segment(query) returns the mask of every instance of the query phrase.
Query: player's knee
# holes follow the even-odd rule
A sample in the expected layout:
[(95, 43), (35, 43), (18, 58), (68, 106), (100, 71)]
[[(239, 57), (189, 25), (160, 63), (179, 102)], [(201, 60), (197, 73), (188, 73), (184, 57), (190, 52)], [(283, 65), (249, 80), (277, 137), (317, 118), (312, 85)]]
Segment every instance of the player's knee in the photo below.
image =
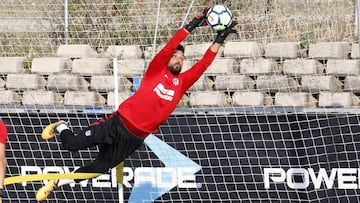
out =
[(70, 151), (74, 151), (78, 150), (76, 144), (74, 142), (70, 142), (66, 141), (64, 142), (63, 140), (62, 144), (63, 148)]
[(78, 148), (75, 142), (71, 142), (70, 140), (66, 139), (64, 140), (62, 140), (62, 147), (67, 150), (71, 151), (75, 151), (79, 149)]

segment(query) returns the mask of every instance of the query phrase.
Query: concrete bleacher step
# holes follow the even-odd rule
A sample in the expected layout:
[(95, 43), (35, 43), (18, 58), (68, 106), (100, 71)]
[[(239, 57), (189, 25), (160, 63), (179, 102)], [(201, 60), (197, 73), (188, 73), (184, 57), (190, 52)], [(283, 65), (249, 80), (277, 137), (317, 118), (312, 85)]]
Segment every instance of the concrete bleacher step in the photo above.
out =
[(181, 99), (177, 105), (177, 107), (190, 107), (189, 96), (186, 94), (184, 94)]
[(215, 77), (215, 83), (214, 81), (215, 89), (218, 90), (228, 90), (232, 91), (239, 90), (250, 90), (255, 88), (255, 86), (256, 82), (251, 78), (249, 76), (243, 75), (219, 75)]
[[(198, 59), (202, 57), (205, 53), (212, 43), (212, 42), (208, 43), (204, 43), (187, 45), (184, 46), (185, 50), (185, 52), (184, 54), (186, 59)], [(218, 57), (222, 55), (223, 48), (220, 48), (220, 49), (217, 54), (217, 58)]]
[(20, 105), (21, 103), (21, 96), (14, 91), (12, 90), (0, 90), (0, 95), (3, 95), (0, 98), (0, 104), (11, 105)]
[(61, 45), (58, 47), (56, 55), (59, 57), (70, 58), (72, 59), (77, 58), (97, 58), (98, 56), (98, 54), (90, 45), (86, 44), (63, 44), (65, 45)]
[(214, 60), (204, 73), (205, 75), (209, 75), (228, 74), (237, 73), (239, 69), (239, 64), (237, 60), (233, 58), (225, 58), (217, 57), (219, 58), (215, 58)]
[(160, 44), (162, 45), (154, 46), (156, 47), (150, 46), (145, 47), (144, 54), (144, 58), (148, 60), (154, 59), (152, 58), (166, 45), (164, 44)]
[(140, 76), (144, 74), (146, 68), (145, 65), (145, 60), (143, 59), (125, 59), (123, 60), (119, 60), (117, 61), (118, 69), (118, 75), (122, 76), (126, 76), (130, 77), (135, 76)]
[(327, 61), (326, 72), (328, 74), (339, 76), (359, 75), (360, 73), (360, 60), (355, 60), (337, 59), (330, 59)]
[(108, 75), (110, 74), (110, 70), (109, 66), (111, 62), (109, 59), (105, 58), (82, 58), (80, 59), (74, 59), (72, 62), (72, 71), (70, 72), (77, 74), (85, 76), (100, 75)]
[(267, 74), (268, 75), (277, 74), (281, 72), (281, 68), (273, 59), (255, 58), (254, 59), (250, 58), (247, 58), (240, 61), (240, 68), (239, 72), (242, 74), (252, 76), (263, 75)]
[(349, 58), (351, 51), (351, 47), (350, 43), (346, 42), (317, 42), (319, 43), (310, 44), (309, 49), (309, 58), (322, 60), (329, 59), (345, 59)]
[(224, 57), (239, 58), (251, 58), (260, 57), (261, 55), (261, 50), (257, 42), (248, 42), (244, 41), (246, 42), (226, 42), (224, 48), (223, 53)]
[(284, 61), (283, 68), (283, 73), (286, 75), (293, 76), (312, 75), (318, 75), (323, 73), (325, 69), (324, 65), (322, 64), (318, 61), (314, 59), (288, 59)]
[(141, 59), (143, 56), (143, 52), (140, 47), (139, 45), (111, 45), (106, 49), (105, 53), (105, 57), (111, 58), (126, 59)]
[(1, 77), (0, 79), (0, 90), (4, 90), (6, 85), (5, 79), (4, 81)]
[[(90, 90), (94, 90), (100, 92), (109, 92), (114, 90), (115, 88), (114, 80), (115, 82), (114, 76), (108, 75), (110, 76), (93, 76), (91, 77), (90, 86)], [(132, 88), (132, 84), (126, 77), (118, 76), (117, 81), (118, 79), (118, 83), (117, 85), (119, 89), (119, 91), (131, 91)]]
[(185, 59), (183, 63), (182, 72), (184, 72), (190, 69), (194, 65), (196, 61), (194, 60), (189, 60)]
[(351, 52), (350, 57), (353, 59), (360, 59), (360, 47), (359, 43), (352, 43), (351, 48)]
[(209, 78), (209, 77), (202, 75), (201, 75), (197, 81), (189, 88), (189, 91), (200, 91), (213, 90), (214, 81)]
[(51, 106), (56, 105), (56, 106), (63, 105), (63, 97), (58, 93), (52, 92), (54, 91), (36, 90), (28, 90), (23, 92), (22, 100), (22, 104), (25, 105), (47, 105)]
[(64, 92), (68, 90), (79, 90), (86, 91), (90, 85), (89, 82), (84, 79), (84, 77), (75, 74), (71, 74), (67, 73), (69, 74), (57, 74), (49, 75), (46, 86), (47, 90), (50, 90), (60, 92)]
[[(185, 103), (200, 107), (219, 106), (219, 107), (228, 106), (232, 104), (236, 106), (263, 106), (269, 105), (295, 107), (350, 107), (359, 105), (358, 98), (354, 93), (360, 93), (360, 52), (359, 44), (351, 44), (347, 42), (322, 42), (311, 44), (308, 58), (300, 58), (301, 52), (298, 42), (282, 42), (270, 43), (265, 46), (265, 53), (261, 55), (261, 51), (257, 42), (227, 42), (223, 48), (223, 58), (220, 53), (211, 65), (189, 90), (189, 95)], [(53, 57), (33, 58), (30, 69), (24, 69), (25, 57), (0, 57), (0, 89), (11, 99), (0, 101), (6, 103), (30, 105), (38, 104), (43, 105), (114, 105), (115, 103), (112, 93), (114, 89), (114, 79), (112, 75), (110, 58), (99, 58), (98, 54), (88, 45), (67, 45), (63, 50), (76, 49), (80, 50), (77, 56), (72, 55)], [(139, 46), (127, 45), (108, 46), (107, 57), (118, 57), (119, 90), (123, 96), (118, 100), (122, 101), (127, 98), (138, 88), (138, 84), (132, 84), (131, 80), (139, 83), (146, 70), (146, 60), (142, 58), (143, 54)], [(185, 50), (188, 55), (184, 63), (184, 71), (191, 67), (205, 52), (211, 43), (186, 45)], [(58, 92), (65, 94), (60, 103)], [(317, 93), (318, 102), (312, 95)], [(98, 92), (104, 94), (107, 98), (102, 97)], [(227, 92), (231, 92), (231, 99)], [(271, 93), (272, 97), (265, 93)], [(284, 60), (279, 63), (278, 59)]]
[(355, 93), (360, 93), (360, 76), (347, 76), (346, 78), (345, 76), (344, 83), (344, 91), (347, 91)]
[(26, 59), (25, 57), (0, 57), (0, 75), (4, 75), (12, 73), (24, 73), (25, 71), (24, 67), (24, 63)]
[(106, 101), (106, 99), (101, 95), (100, 94), (93, 91), (66, 91), (64, 97), (64, 105), (77, 106), (101, 106), (105, 105)]
[(316, 76), (312, 75), (301, 76), (301, 85), (300, 90), (303, 91), (308, 92), (317, 93), (321, 91), (340, 91), (342, 87), (342, 82), (334, 76), (328, 75), (320, 75)]
[(6, 88), (12, 90), (40, 90), (45, 89), (46, 81), (41, 75), (37, 74), (8, 74), (6, 78)]
[(265, 55), (263, 55), (267, 58), (271, 58), (283, 60), (284, 59), (294, 59), (301, 55), (300, 48), (300, 43), (298, 42), (272, 42), (274, 43), (269, 43), (265, 45)]
[(276, 92), (274, 102), (275, 106), (290, 107), (317, 107), (317, 101), (312, 95), (312, 94), (305, 92)]
[(231, 102), (231, 97), (223, 92), (217, 91), (201, 91), (197, 92), (191, 92), (189, 98), (189, 100), (190, 106), (197, 107), (220, 107), (229, 106)]
[(133, 93), (131, 92), (119, 92), (118, 95), (118, 99), (119, 100), (115, 101), (115, 94), (112, 90), (112, 92), (108, 92), (107, 99), (107, 106), (113, 106), (117, 108), (117, 105), (121, 104), (123, 101), (130, 97)]
[(67, 58), (57, 57), (43, 57), (39, 58), (35, 58), (32, 60), (31, 71), (33, 73), (38, 73), (43, 75), (47, 75), (55, 73), (69, 72), (71, 69), (71, 60)]
[(262, 92), (248, 91), (250, 92), (244, 92), (236, 91), (232, 96), (232, 104), (235, 106), (254, 107), (271, 106), (273, 105), (273, 101), (270, 95), (267, 94)]
[(284, 92), (297, 91), (300, 85), (296, 80), (291, 77), (286, 76), (282, 75), (262, 75), (257, 77), (256, 82), (256, 88), (261, 91), (268, 92)]
[(349, 107), (358, 106), (360, 102), (359, 98), (356, 96), (351, 92), (320, 92), (319, 97), (319, 107), (344, 107)]

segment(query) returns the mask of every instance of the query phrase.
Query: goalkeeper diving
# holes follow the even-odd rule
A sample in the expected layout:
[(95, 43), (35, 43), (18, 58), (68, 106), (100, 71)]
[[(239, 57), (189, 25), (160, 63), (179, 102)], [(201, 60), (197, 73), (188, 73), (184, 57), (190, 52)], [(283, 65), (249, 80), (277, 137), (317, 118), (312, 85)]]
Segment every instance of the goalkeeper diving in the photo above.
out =
[[(178, 103), (186, 92), (199, 78), (203, 73), (211, 64), (228, 35), (237, 31), (234, 27), (238, 24), (235, 20), (223, 30), (218, 32), (213, 42), (204, 54), (202, 58), (187, 71), (181, 72), (184, 61), (184, 48), (181, 44), (185, 39), (195, 28), (206, 25), (205, 16), (210, 6), (207, 6), (187, 24), (173, 35), (168, 42), (156, 55), (149, 64), (148, 68), (143, 77), (139, 88), (133, 95), (119, 105), (118, 109), (110, 115), (91, 124), (77, 135), (71, 130), (66, 122), (61, 120), (47, 126), (43, 131), (41, 137), (46, 140), (53, 138), (58, 135), (61, 141), (63, 148), (71, 151), (75, 151), (97, 145), (99, 146), (99, 151), (97, 157), (90, 163), (75, 170), (74, 173), (105, 173), (123, 161), (142, 145), (144, 140), (149, 134), (158, 132), (158, 127), (167, 120), (169, 116), (175, 109)], [(46, 199), (54, 189), (60, 186), (71, 183), (69, 180), (49, 180), (48, 183), (39, 189), (35, 198), (39, 201)], [(75, 180), (78, 182), (82, 180)]]

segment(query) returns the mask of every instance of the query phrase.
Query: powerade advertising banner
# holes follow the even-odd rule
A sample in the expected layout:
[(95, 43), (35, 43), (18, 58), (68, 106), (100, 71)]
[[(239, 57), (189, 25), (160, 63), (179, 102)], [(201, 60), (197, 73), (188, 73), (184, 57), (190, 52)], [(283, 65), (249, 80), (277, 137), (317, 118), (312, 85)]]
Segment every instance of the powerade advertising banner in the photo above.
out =
[[(148, 137), (141, 148), (124, 162), (122, 181), (125, 202), (294, 202), (360, 202), (360, 136), (359, 117), (355, 115), (333, 114), (265, 114), (235, 114), (215, 115), (208, 114), (196, 115), (188, 114), (171, 116), (165, 124), (161, 126), (160, 133)], [(103, 115), (91, 116), (82, 113), (74, 114), (20, 114), (0, 115), (8, 126), (9, 134), (6, 154), (8, 163), (7, 170), (7, 177), (31, 174), (68, 173), (87, 163), (96, 156), (97, 151), (96, 147), (76, 152), (69, 152), (62, 149), (57, 139), (46, 141), (40, 139), (42, 128), (51, 122), (61, 119), (69, 121), (75, 132)], [(71, 184), (57, 189), (48, 197), (47, 202), (119, 202), (117, 170), (113, 169), (106, 174), (98, 178), (75, 184)], [(6, 185), (7, 196), (3, 202), (35, 202), (36, 190), (43, 185), (45, 181), (30, 181)]]

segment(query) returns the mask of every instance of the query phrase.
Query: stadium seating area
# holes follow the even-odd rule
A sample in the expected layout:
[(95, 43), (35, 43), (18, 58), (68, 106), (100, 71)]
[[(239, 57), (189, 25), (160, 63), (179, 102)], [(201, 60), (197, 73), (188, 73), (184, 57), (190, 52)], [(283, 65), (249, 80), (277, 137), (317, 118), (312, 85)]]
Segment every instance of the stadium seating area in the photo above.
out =
[[(217, 106), (247, 106), (251, 107), (268, 106), (295, 107), (352, 107), (359, 106), (360, 80), (360, 53), (359, 45), (345, 42), (321, 42), (310, 45), (308, 51), (303, 51), (297, 42), (283, 42), (269, 43), (263, 49), (255, 42), (227, 42), (220, 52), (215, 60), (205, 73), (190, 89), (179, 106), (192, 106), (196, 107)], [(0, 100), (0, 104), (49, 105), (114, 106), (114, 90), (113, 63), (112, 58), (117, 58), (118, 72), (119, 102), (130, 96), (137, 88), (148, 63), (150, 59), (138, 46), (112, 46), (107, 48), (104, 55), (100, 55), (88, 45), (60, 45), (55, 57), (33, 58), (29, 69), (24, 66), (25, 57), (0, 57), (0, 91), (3, 96)], [(192, 66), (203, 54), (210, 44), (205, 44), (186, 45), (184, 70)]]

